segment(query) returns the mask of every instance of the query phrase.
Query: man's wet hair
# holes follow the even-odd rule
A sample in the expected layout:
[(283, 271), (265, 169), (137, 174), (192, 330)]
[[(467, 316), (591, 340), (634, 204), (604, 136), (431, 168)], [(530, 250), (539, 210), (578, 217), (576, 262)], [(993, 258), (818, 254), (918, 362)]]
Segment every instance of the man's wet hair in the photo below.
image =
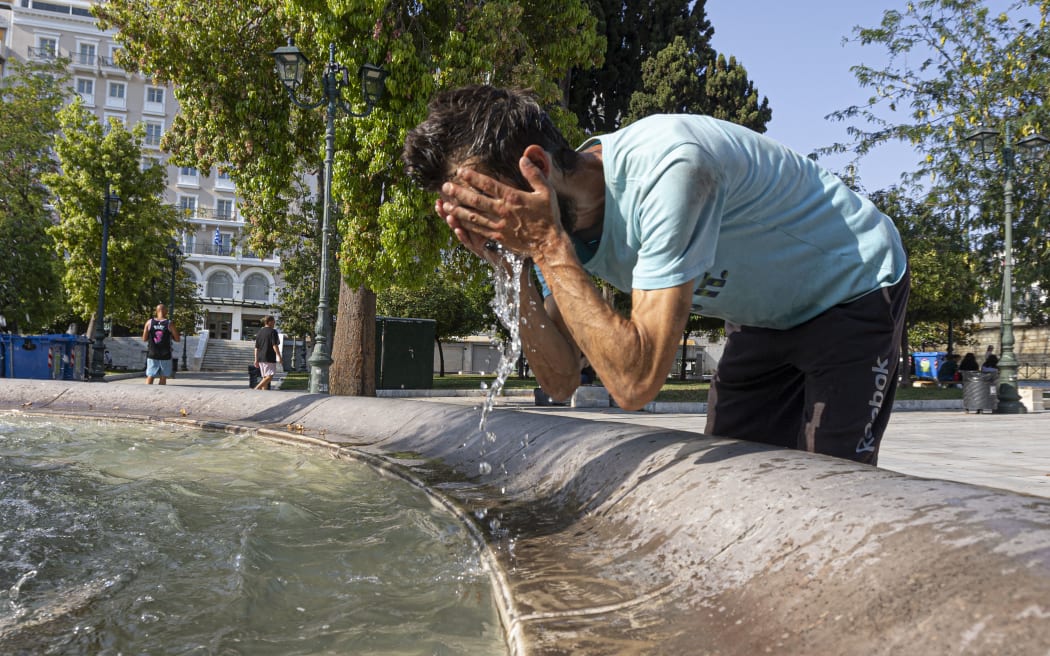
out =
[(555, 165), (564, 172), (572, 171), (576, 166), (579, 156), (555, 125), (531, 91), (499, 88), (487, 85), (475, 85), (442, 92), (433, 98), (429, 105), (427, 119), (408, 133), (402, 155), (408, 175), (419, 185), (429, 191), (438, 191), (442, 184), (453, 177), (457, 166), (466, 164), (491, 176), (503, 178), (524, 189), (529, 188), (519, 169), (519, 161), (528, 145), (538, 145), (550, 154)]

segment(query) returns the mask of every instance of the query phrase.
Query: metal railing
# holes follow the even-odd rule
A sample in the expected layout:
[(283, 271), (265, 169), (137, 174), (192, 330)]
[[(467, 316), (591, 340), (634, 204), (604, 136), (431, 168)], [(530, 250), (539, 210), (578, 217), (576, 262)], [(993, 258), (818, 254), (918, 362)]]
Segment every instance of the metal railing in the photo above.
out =
[(41, 61), (54, 61), (58, 59), (58, 54), (55, 49), (44, 47), (28, 47), (28, 54), (30, 59)]
[(116, 64), (114, 58), (106, 56), (100, 55), (98, 57), (98, 63), (100, 67), (107, 68), (122, 70), (120, 66)]
[(241, 219), (235, 213), (221, 212), (208, 208), (190, 208), (176, 207), (181, 217), (187, 220), (196, 219), (203, 219), (236, 222)]
[[(199, 243), (188, 250), (189, 254), (200, 255), (228, 257), (240, 259), (246, 259), (269, 260), (275, 259), (274, 253), (260, 255), (248, 250), (239, 249), (236, 247), (229, 247), (212, 243), (205, 244)], [(185, 253), (187, 249), (183, 249)]]
[(1018, 379), (1029, 380), (1050, 380), (1050, 365), (1046, 364), (1037, 365), (1031, 364), (1018, 364)]

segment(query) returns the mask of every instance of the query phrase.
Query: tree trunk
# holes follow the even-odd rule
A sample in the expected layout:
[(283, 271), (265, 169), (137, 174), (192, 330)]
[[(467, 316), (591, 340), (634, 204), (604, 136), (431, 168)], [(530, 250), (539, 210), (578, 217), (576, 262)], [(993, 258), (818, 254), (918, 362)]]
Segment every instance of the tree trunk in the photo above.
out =
[(332, 341), (332, 354), (333, 362), (330, 369), (330, 394), (346, 396), (376, 396), (375, 348), (376, 294), (364, 286), (354, 289), (349, 288), (340, 275), (337, 318)]
[(436, 336), (435, 339), (438, 351), (440, 364), (439, 371), (439, 377), (445, 377), (445, 364), (443, 354), (442, 344), (440, 340)]

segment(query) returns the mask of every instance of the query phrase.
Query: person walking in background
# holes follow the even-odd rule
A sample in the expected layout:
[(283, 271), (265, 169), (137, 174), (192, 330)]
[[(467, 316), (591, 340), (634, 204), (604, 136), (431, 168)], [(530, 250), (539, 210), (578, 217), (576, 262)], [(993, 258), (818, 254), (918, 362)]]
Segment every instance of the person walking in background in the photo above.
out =
[(254, 352), (255, 356), (254, 364), (260, 371), (261, 379), (254, 389), (261, 390), (269, 390), (271, 382), (276, 372), (276, 364), (281, 361), (280, 346), (280, 337), (274, 327), (276, 318), (272, 315), (267, 315), (264, 319), (264, 326), (257, 332)]
[(172, 375), (172, 342), (180, 342), (180, 335), (175, 326), (167, 316), (166, 305), (158, 304), (155, 309), (155, 316), (145, 323), (142, 336), (142, 340), (148, 343), (147, 351), (146, 383), (152, 385), (155, 378), (159, 378), (159, 385), (165, 385), (167, 378)]

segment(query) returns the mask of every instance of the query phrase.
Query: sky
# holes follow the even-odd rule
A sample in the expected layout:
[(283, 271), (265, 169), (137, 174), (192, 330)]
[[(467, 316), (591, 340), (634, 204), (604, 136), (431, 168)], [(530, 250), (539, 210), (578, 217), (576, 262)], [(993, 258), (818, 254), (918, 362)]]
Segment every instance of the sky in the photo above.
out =
[[(714, 29), (713, 46), (721, 53), (734, 56), (746, 69), (760, 95), (768, 98), (773, 112), (766, 134), (803, 154), (839, 142), (848, 142), (847, 124), (824, 119), (831, 112), (866, 102), (872, 90), (860, 87), (849, 68), (859, 63), (878, 68), (888, 60), (883, 47), (878, 45), (843, 44), (844, 37), (852, 37), (854, 26), (873, 27), (879, 25), (885, 9), (904, 9), (906, 0), (707, 0), (704, 8)], [(861, 185), (870, 192), (898, 184), (902, 172), (912, 170), (920, 157), (909, 145), (887, 144), (878, 148), (857, 162), (856, 174)], [(821, 156), (819, 162), (831, 171), (843, 174), (853, 156), (847, 155)], [(866, 127), (857, 118), (857, 127)]]

